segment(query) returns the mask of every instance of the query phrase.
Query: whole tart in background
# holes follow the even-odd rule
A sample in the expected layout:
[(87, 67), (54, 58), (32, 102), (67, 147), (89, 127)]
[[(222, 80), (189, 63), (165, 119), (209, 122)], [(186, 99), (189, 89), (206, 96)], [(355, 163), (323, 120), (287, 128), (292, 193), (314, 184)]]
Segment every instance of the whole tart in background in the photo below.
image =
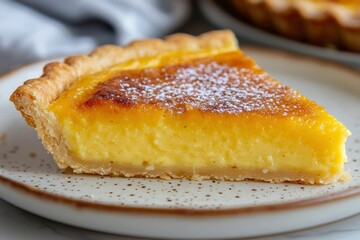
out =
[(316, 45), (354, 52), (360, 52), (360, 1), (354, 0), (281, 0), (230, 0), (231, 7), (239, 18), (251, 24), (270, 32), (278, 34), (285, 37)]

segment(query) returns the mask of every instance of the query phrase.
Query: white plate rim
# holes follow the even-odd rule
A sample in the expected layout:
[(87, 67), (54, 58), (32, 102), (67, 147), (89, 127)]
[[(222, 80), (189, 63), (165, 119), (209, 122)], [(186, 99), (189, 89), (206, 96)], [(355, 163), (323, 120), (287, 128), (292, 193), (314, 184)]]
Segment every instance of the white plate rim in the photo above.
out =
[[(61, 203), (70, 206), (74, 206), (94, 210), (124, 212), (133, 212), (145, 214), (178, 215), (195, 216), (212, 215), (239, 215), (252, 213), (277, 212), (303, 208), (307, 208), (353, 198), (360, 196), (360, 185), (357, 185), (352, 188), (318, 197), (314, 197), (299, 201), (289, 201), (285, 203), (267, 204), (256, 206), (237, 207), (222, 209), (215, 209), (173, 208), (143, 207), (133, 207), (113, 204), (97, 203), (57, 195), (37, 189), (17, 181), (0, 175), (0, 183), (3, 185), (33, 196), (51, 202)], [(282, 57), (296, 59), (300, 61), (312, 62), (316, 64), (324, 65), (338, 69), (340, 71), (346, 72), (354, 75), (360, 79), (360, 72), (352, 68), (339, 63), (331, 62), (324, 60), (318, 59), (314, 57), (301, 55), (262, 47), (246, 46), (241, 46), (244, 51), (248, 50), (254, 52), (267, 52), (267, 54), (274, 54)], [(4, 81), (12, 75), (25, 68), (30, 67), (44, 61), (37, 61), (16, 68), (0, 75), (0, 81)]]

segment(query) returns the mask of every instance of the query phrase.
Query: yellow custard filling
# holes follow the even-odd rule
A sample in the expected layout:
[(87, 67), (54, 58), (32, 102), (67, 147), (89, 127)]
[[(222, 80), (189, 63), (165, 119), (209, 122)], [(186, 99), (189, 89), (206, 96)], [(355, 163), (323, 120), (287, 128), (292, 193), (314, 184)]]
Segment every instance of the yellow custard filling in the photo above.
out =
[[(96, 74), (81, 77), (51, 105), (48, 110), (54, 113), (59, 123), (61, 131), (67, 146), (73, 156), (80, 161), (97, 163), (104, 162), (126, 166), (137, 167), (151, 170), (156, 167), (172, 167), (180, 169), (192, 169), (211, 168), (260, 170), (264, 172), (305, 173), (315, 175), (314, 179), (323, 179), (327, 180), (341, 176), (346, 159), (345, 142), (349, 132), (345, 127), (321, 107), (295, 92), (284, 87), (285, 96), (273, 94), (280, 101), (278, 105), (273, 105), (267, 95), (271, 96), (278, 83), (256, 66), (255, 62), (244, 56), (240, 50), (224, 49), (222, 50), (182, 51), (162, 54), (157, 56), (133, 60), (117, 65)], [(209, 65), (213, 71), (224, 71), (228, 75), (234, 71), (242, 77), (238, 84), (248, 80), (251, 86), (243, 93), (238, 91), (240, 87), (234, 89), (231, 95), (246, 96), (241, 104), (248, 104), (246, 109), (231, 112), (234, 99), (217, 102), (226, 105), (222, 108), (211, 108), (207, 99), (199, 104), (184, 99), (185, 104), (164, 101), (159, 103), (133, 100), (129, 102), (119, 102), (124, 98), (117, 93), (115, 100), (101, 100), (90, 106), (84, 105), (98, 90), (105, 83), (119, 75), (125, 79), (123, 72), (137, 76), (140, 80), (147, 77), (145, 69), (156, 68), (154, 74), (171, 69), (160, 67), (169, 65), (176, 66), (180, 64), (185, 73), (191, 73), (188, 61), (200, 68), (204, 77)], [(269, 92), (259, 97), (264, 97), (265, 107), (260, 106), (253, 95), (260, 90)], [(214, 80), (216, 89), (212, 89), (215, 95), (219, 92), (218, 79), (225, 76), (220, 73), (219, 78)], [(259, 80), (265, 87), (251, 90)], [(199, 84), (195, 79), (189, 89)], [(281, 110), (280, 103), (289, 103)], [(196, 60), (209, 57), (212, 61)], [(254, 82), (250, 77), (261, 76)], [(274, 84), (268, 90), (266, 84)], [(139, 70), (134, 73), (128, 70)], [(177, 112), (179, 105), (182, 111)], [(162, 84), (162, 79), (156, 81)], [(132, 95), (138, 97), (136, 92)], [(246, 91), (252, 93), (247, 95)]]

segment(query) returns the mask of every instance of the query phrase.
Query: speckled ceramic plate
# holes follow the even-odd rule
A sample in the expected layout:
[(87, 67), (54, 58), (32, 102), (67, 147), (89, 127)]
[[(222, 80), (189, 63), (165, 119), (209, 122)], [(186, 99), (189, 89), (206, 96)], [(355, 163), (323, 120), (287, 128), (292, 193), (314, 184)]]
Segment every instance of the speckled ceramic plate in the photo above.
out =
[(304, 43), (269, 33), (261, 29), (252, 26), (241, 21), (227, 11), (216, 2), (218, 1), (210, 0), (205, 0), (197, 2), (201, 5), (201, 9), (207, 18), (215, 24), (223, 28), (228, 28), (233, 30), (238, 35), (256, 42), (279, 48), (326, 59), (333, 60), (353, 65), (359, 67), (360, 61), (360, 54), (320, 47)]
[(39, 76), (44, 62), (34, 64), (21, 68), (3, 76), (0, 82), (0, 193), (3, 198), (17, 206), (39, 215), (68, 224), (95, 230), (128, 235), (165, 238), (223, 238), (256, 236), (300, 229), (326, 223), (360, 213), (360, 73), (338, 65), (264, 49), (244, 48), (245, 52), (257, 60), (259, 64), (280, 80), (323, 105), (353, 132), (347, 143), (348, 160), (346, 167), (353, 177), (349, 182), (323, 186), (308, 186), (293, 184), (272, 184), (256, 182), (230, 182), (208, 181), (197, 182), (176, 180), (133, 179), (67, 174), (57, 168), (50, 155), (45, 152), (33, 129), (29, 128), (8, 99), (13, 90), (26, 79)]

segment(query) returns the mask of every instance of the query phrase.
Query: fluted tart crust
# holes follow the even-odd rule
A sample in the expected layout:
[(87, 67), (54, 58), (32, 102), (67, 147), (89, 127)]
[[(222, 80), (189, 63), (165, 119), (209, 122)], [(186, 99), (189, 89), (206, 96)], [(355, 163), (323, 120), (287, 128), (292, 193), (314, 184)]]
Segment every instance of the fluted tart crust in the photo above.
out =
[(360, 52), (360, 1), (354, 0), (261, 0), (230, 0), (234, 9), (240, 18), (265, 30), (282, 35), (286, 37), (305, 42), (326, 47), (355, 52)]

